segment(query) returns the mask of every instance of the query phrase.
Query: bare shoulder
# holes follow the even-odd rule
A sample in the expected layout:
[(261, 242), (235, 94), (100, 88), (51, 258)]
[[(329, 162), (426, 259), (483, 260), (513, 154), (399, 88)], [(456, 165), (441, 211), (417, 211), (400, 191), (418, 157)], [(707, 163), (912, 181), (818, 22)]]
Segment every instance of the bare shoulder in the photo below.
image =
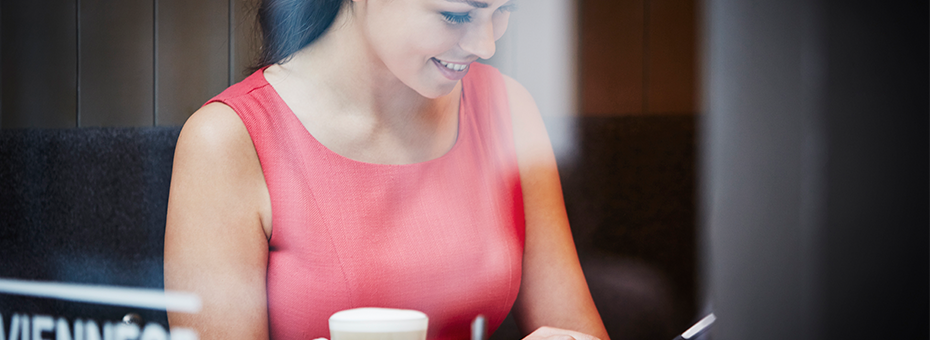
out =
[(538, 108), (532, 96), (524, 86), (509, 76), (503, 75), (504, 80), (507, 91), (513, 126), (513, 130), (518, 159), (522, 169), (545, 163), (554, 162), (550, 141)]
[(539, 119), (539, 111), (534, 100), (528, 90), (521, 84), (511, 77), (506, 75), (503, 75), (504, 80), (508, 95), (509, 104), (511, 108), (511, 112), (515, 120)]
[(244, 124), (233, 109), (223, 103), (211, 103), (196, 111), (188, 120), (183, 127), (179, 137), (175, 155), (175, 174), (184, 175), (188, 172), (210, 177), (223, 175), (230, 179), (236, 180), (256, 175), (256, 169), (260, 174), (260, 165), (252, 141)]
[(181, 207), (192, 207), (221, 199), (229, 204), (244, 205), (249, 208), (242, 210), (255, 212), (266, 235), (270, 235), (270, 207), (261, 166), (255, 148), (244, 124), (233, 109), (223, 103), (211, 103), (196, 111), (187, 121), (181, 131), (176, 148), (169, 201), (169, 212), (174, 212)]
[(224, 104), (215, 102), (207, 105), (196, 111), (187, 121), (182, 129), (178, 144), (179, 151), (201, 152), (232, 151), (246, 145), (251, 146), (251, 141), (244, 125), (233, 109)]

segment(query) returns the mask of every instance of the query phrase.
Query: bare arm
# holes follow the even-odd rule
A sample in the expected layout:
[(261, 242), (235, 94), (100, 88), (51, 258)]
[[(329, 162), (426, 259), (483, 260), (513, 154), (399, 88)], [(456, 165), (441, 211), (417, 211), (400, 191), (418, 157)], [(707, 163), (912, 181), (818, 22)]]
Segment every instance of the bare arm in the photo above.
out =
[[(561, 335), (570, 335), (577, 339), (582, 336), (573, 332), (560, 332), (561, 329), (575, 331), (608, 340), (608, 336), (592, 299), (580, 265), (570, 230), (554, 156), (546, 130), (537, 108), (530, 94), (519, 83), (505, 76), (513, 119), (515, 139), (523, 193), (526, 225), (526, 240), (523, 263), (523, 276), (519, 294), (514, 307), (515, 318), (522, 331), (537, 330), (529, 338), (542, 338)], [(560, 329), (539, 328), (544, 326), (555, 327)]]
[(202, 339), (268, 339), (266, 292), (266, 273), (268, 249), (267, 237), (270, 233), (270, 202), (258, 158), (244, 125), (232, 109), (222, 104), (210, 104), (197, 111), (187, 122), (181, 132), (175, 154), (169, 197), (165, 244), (165, 289), (194, 292), (202, 298), (203, 310), (198, 314), (168, 313), (170, 325), (195, 329)]

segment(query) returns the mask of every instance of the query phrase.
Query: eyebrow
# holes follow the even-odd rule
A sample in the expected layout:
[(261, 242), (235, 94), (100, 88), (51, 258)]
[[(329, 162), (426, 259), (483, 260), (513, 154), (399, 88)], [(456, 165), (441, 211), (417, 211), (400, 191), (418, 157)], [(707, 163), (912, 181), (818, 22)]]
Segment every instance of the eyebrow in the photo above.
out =
[(485, 8), (489, 7), (488, 3), (472, 0), (448, 0), (446, 1), (452, 2), (467, 3), (467, 4), (477, 8)]

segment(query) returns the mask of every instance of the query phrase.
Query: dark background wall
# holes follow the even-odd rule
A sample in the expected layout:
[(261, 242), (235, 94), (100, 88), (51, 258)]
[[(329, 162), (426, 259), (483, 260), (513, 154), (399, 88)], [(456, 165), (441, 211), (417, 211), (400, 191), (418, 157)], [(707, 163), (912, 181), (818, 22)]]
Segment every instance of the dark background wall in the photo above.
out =
[(232, 83), (241, 80), (256, 48), (251, 19), (252, 0), (159, 0), (137, 1), (107, 0), (4, 0), (0, 5), (0, 128), (46, 127), (51, 128), (102, 126), (178, 126), (205, 101)]
[[(252, 61), (258, 46), (253, 27), (255, 0), (157, 0), (135, 1), (105, 0), (4, 0), (0, 7), (0, 128), (43, 127), (179, 125), (206, 100), (245, 76), (245, 69)], [(580, 0), (575, 2), (578, 9), (579, 72), (580, 114), (606, 116), (637, 114), (694, 114), (697, 110), (697, 3), (693, 0)]]
[(699, 72), (700, 2), (694, 0), (578, 0), (578, 49), (579, 109), (577, 162), (560, 166), (568, 211), (585, 268), (609, 272), (609, 281), (589, 279), (594, 295), (609, 294), (618, 305), (597, 305), (603, 314), (622, 315), (606, 324), (614, 339), (654, 339), (671, 338), (702, 316), (698, 288), (696, 152), (700, 101)]

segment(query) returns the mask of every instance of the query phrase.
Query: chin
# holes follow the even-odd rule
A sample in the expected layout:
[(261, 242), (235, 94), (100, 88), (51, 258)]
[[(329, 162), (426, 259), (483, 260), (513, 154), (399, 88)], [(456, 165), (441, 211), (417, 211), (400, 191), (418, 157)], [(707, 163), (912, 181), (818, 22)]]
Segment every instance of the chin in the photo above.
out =
[(411, 82), (404, 82), (407, 86), (425, 98), (434, 99), (448, 95), (456, 88), (460, 80), (452, 80), (445, 77), (433, 68), (436, 68), (430, 60), (426, 70), (420, 70), (420, 72), (415, 78), (410, 78)]
[(454, 82), (448, 85), (439, 85), (431, 87), (424, 87), (417, 89), (413, 89), (422, 96), (430, 99), (434, 99), (450, 94), (454, 89), (457, 83), (458, 82)]

